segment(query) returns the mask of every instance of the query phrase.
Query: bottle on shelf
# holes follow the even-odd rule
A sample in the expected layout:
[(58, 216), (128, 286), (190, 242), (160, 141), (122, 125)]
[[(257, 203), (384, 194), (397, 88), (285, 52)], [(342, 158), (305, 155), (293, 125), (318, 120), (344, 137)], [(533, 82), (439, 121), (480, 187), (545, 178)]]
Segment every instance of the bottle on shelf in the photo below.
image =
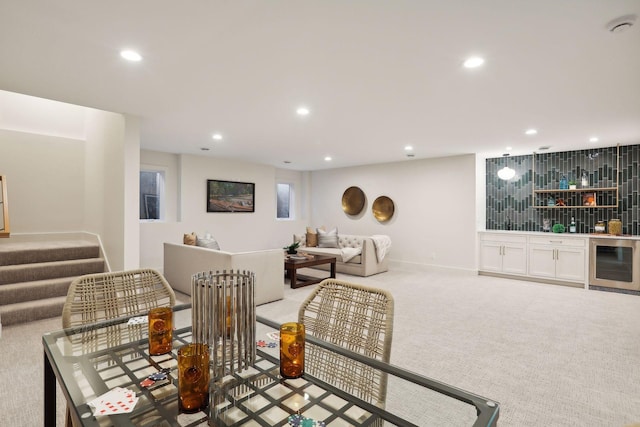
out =
[(559, 182), (559, 189), (564, 190), (569, 189), (567, 177), (564, 175), (562, 175)]
[(573, 216), (571, 219), (571, 222), (569, 228), (569, 232), (572, 233), (576, 233), (576, 224)]
[(586, 170), (583, 170), (582, 172), (581, 183), (581, 187), (583, 188), (587, 188), (589, 185), (589, 176)]

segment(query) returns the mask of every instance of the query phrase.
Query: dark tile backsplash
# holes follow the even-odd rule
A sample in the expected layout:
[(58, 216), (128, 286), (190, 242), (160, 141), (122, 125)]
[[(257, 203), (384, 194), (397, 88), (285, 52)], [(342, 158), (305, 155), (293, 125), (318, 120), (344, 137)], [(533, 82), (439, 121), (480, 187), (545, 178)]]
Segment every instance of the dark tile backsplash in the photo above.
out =
[[(596, 221), (617, 218), (621, 219), (623, 226), (623, 234), (640, 235), (639, 221), (640, 203), (638, 196), (638, 164), (640, 160), (640, 145), (619, 146), (619, 170), (617, 162), (618, 147), (611, 147), (574, 151), (486, 159), (486, 228), (496, 230), (542, 231), (543, 219), (548, 218), (553, 224), (560, 223), (568, 227), (572, 217), (575, 218), (578, 233), (593, 233)], [(569, 206), (582, 205), (582, 193), (533, 194), (534, 159), (535, 157), (535, 189), (560, 189), (560, 178), (575, 179), (578, 185), (578, 189), (582, 189), (581, 180), (584, 171), (588, 175), (589, 187), (594, 189), (597, 205), (616, 205), (616, 191), (598, 191), (599, 188), (616, 186), (616, 174), (619, 178), (618, 187), (619, 198), (616, 209), (603, 207), (585, 208), (551, 209), (535, 207), (546, 205), (548, 197), (562, 197)], [(507, 182), (497, 177), (497, 171), (506, 165), (516, 170), (516, 176)]]

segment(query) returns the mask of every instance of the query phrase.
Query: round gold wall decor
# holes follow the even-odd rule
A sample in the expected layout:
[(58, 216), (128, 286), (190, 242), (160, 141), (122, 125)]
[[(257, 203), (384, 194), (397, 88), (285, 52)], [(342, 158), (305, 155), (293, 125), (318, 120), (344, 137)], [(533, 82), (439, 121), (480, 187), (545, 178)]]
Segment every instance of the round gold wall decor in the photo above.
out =
[(360, 213), (364, 207), (365, 201), (365, 194), (359, 187), (353, 186), (346, 189), (344, 193), (342, 199), (342, 207), (343, 211), (349, 215), (356, 215)]
[(373, 214), (376, 219), (381, 222), (385, 222), (391, 219), (394, 213), (394, 203), (389, 197), (385, 196), (379, 196), (373, 203), (372, 208)]

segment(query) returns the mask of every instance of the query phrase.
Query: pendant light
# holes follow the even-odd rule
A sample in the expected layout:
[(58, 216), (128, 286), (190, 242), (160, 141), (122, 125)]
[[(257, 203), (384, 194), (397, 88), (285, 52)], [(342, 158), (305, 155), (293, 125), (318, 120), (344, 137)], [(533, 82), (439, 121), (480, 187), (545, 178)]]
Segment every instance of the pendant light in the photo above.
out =
[[(505, 166), (497, 172), (498, 177), (503, 180), (509, 180), (511, 179), (515, 176), (516, 172), (514, 169), (510, 168), (506, 165), (506, 159), (505, 162)], [(508, 152), (507, 154), (502, 154), (505, 158), (509, 156)]]

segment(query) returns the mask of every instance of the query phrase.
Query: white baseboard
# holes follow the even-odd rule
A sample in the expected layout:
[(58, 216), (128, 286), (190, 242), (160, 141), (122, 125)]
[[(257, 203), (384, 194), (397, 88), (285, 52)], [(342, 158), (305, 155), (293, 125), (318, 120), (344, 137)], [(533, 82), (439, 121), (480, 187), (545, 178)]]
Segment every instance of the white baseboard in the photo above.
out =
[(413, 271), (417, 272), (432, 271), (437, 271), (450, 272), (463, 273), (471, 275), (478, 275), (478, 269), (469, 269), (433, 264), (417, 263), (413, 262), (393, 260), (391, 258), (389, 261), (389, 270), (395, 269), (400, 270)]

